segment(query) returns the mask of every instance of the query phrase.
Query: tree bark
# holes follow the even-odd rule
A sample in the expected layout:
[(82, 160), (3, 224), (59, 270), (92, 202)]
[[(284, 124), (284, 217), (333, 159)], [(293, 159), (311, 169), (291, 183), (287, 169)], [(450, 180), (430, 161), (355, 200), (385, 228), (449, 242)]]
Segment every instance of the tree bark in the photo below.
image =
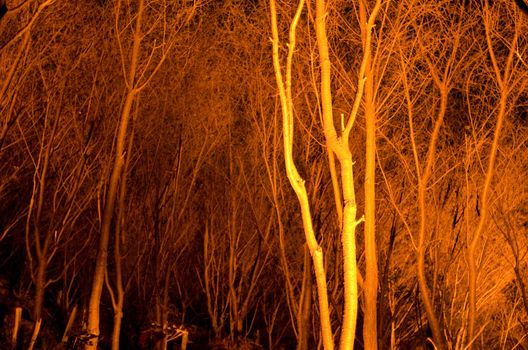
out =
[[(135, 87), (136, 79), (136, 73), (139, 55), (141, 40), (141, 25), (142, 13), (144, 9), (144, 0), (140, 0), (136, 19), (131, 56), (131, 61), (126, 83), (127, 89), (125, 100), (121, 114), (117, 133), (116, 148), (114, 156), (114, 162), (108, 187), (101, 227), (98, 250), (88, 310), (87, 334), (93, 337), (84, 348), (87, 350), (96, 350), (100, 331), (99, 327), (100, 317), (100, 303), (103, 285), (106, 273), (108, 253), (108, 245), (117, 192), (121, 177), (121, 173), (124, 163), (124, 154), (128, 128), (131, 115), (132, 105), (138, 91)], [(120, 6), (119, 2), (116, 6)]]
[[(365, 127), (366, 131), (365, 176), (364, 188), (365, 200), (365, 218), (364, 241), (365, 249), (364, 251), (366, 268), (363, 289), (363, 294), (365, 302), (363, 331), (364, 347), (367, 350), (378, 350), (377, 319), (378, 277), (378, 263), (377, 259), (375, 215), (376, 211), (375, 202), (376, 198), (375, 185), (376, 157), (376, 118), (373, 59), (370, 48), (370, 30), (367, 19), (365, 3), (360, 0), (360, 23), (362, 34), (363, 51), (366, 59), (365, 78), (366, 78), (364, 99)], [(374, 10), (379, 9), (381, 2), (377, 1)]]

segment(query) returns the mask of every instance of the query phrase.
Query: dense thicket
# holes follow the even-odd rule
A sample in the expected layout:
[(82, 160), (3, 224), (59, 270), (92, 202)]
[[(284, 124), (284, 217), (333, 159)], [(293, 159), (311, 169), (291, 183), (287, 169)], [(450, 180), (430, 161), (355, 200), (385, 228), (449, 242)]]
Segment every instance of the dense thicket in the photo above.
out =
[[(95, 334), (88, 322), (98, 261), (104, 252), (98, 347), (117, 349), (177, 348), (188, 339), (187, 348), (311, 349), (321, 345), (317, 294), (299, 209), (284, 169), (281, 112), (272, 58), (269, 3), (263, 1), (109, 1), (7, 1), (9, 10), (0, 22), (0, 348), (11, 347), (18, 307), (23, 311), (15, 346), (22, 348), (81, 348)], [(378, 266), (377, 336), (379, 349), (412, 349), (435, 345), (445, 348), (518, 349), (528, 348), (528, 17), (510, 1), (403, 1), (383, 1), (373, 30), (372, 73), (376, 121), (376, 235)], [(294, 158), (308, 191), (316, 236), (324, 251), (332, 327), (338, 339), (343, 313), (342, 249), (325, 137), (322, 126), (318, 51), (314, 31), (314, 5), (310, 0), (301, 14), (293, 60), (292, 85), (295, 121)], [(336, 126), (353, 109), (364, 50), (358, 2), (328, 1), (327, 29), (332, 65), (332, 90)], [(365, 124), (362, 104), (350, 137), (359, 216), (364, 212)], [(278, 1), (280, 54), (287, 53), (288, 29), (297, 4)], [(361, 274), (356, 348), (363, 348), (362, 322), (364, 311)], [(365, 272), (363, 225), (357, 226), (358, 271)], [(100, 243), (106, 216), (109, 236), (106, 248)], [(423, 288), (427, 288), (432, 314), (424, 308)], [(437, 320), (441, 339), (431, 332), (432, 319)], [(423, 281), (417, 267), (421, 258), (424, 264)], [(439, 120), (438, 138), (432, 143)], [(426, 186), (421, 180), (429, 170)]]

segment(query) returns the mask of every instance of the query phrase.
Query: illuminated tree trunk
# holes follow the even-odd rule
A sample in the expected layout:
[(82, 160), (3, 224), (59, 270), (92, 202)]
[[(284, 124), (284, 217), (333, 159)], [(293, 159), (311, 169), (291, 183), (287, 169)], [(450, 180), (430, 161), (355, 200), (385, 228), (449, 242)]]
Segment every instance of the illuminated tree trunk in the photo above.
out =
[[(118, 187), (121, 177), (121, 172), (123, 167), (125, 154), (124, 155), (128, 124), (130, 119), (133, 102), (138, 91), (134, 86), (136, 78), (137, 61), (139, 55), (141, 40), (141, 20), (144, 7), (144, 1), (140, 0), (135, 26), (136, 24), (133, 40), (133, 46), (131, 54), (131, 61), (128, 74), (127, 90), (118, 128), (114, 162), (108, 187), (103, 216), (101, 224), (101, 230), (92, 287), (89, 304), (88, 312), (87, 333), (93, 337), (88, 343), (85, 348), (87, 350), (96, 350), (100, 332), (99, 328), (100, 318), (100, 303), (103, 285), (105, 277), (107, 265), (108, 247), (112, 220)], [(119, 2), (116, 6), (120, 6)]]
[[(407, 69), (414, 66), (410, 61), (402, 61), (403, 83), (405, 98), (407, 105), (408, 123), (410, 140), (415, 166), (418, 207), (418, 224), (417, 241), (415, 245), (416, 255), (416, 272), (420, 294), (420, 298), (423, 304), (428, 322), (433, 338), (435, 347), (440, 350), (446, 349), (445, 335), (436, 313), (434, 296), (431, 292), (428, 285), (426, 266), (426, 254), (430, 240), (429, 234), (428, 191), (432, 181), (438, 155), (437, 150), (440, 138), (440, 134), (446, 115), (450, 93), (454, 84), (453, 80), (461, 69), (460, 60), (457, 55), (461, 52), (460, 39), (465, 35), (467, 28), (464, 20), (458, 18), (452, 23), (453, 37), (450, 47), (444, 55), (445, 63), (436, 59), (431, 59), (430, 47), (421, 39), (426, 35), (419, 35), (417, 42), (420, 52), (420, 58), (424, 60), (428, 70), (428, 74), (439, 94), (439, 106), (432, 109), (431, 114), (435, 116), (432, 130), (428, 133), (425, 160), (421, 161), (419, 156), (423, 153), (416, 137), (414, 114), (414, 103), (410, 90)], [(413, 81), (416, 86), (424, 83)], [(417, 30), (422, 29), (416, 25)]]
[(434, 129), (430, 137), (426, 159), (423, 173), (420, 169), (420, 165), (418, 159), (418, 152), (414, 138), (413, 125), (413, 117), (411, 112), (409, 112), (409, 124), (413, 151), (415, 159), (418, 178), (418, 192), (419, 222), (417, 252), (417, 276), (420, 295), (433, 336), (437, 349), (444, 349), (444, 343), (439, 321), (435, 313), (433, 302), (427, 282), (425, 266), (425, 259), (426, 247), (428, 240), (426, 234), (427, 213), (426, 202), (427, 186), (431, 176), (436, 157), (436, 149), (440, 131), (444, 118), (446, 109), (448, 93), (447, 84), (438, 82), (441, 97), (440, 110), (435, 121)]
[[(40, 231), (41, 222), (41, 218), (46, 200), (50, 200), (46, 197), (48, 174), (50, 166), (50, 161), (53, 151), (55, 139), (60, 118), (56, 118), (50, 130), (48, 144), (42, 144), (39, 154), (33, 179), (33, 190), (28, 209), (28, 213), (26, 221), (26, 246), (27, 256), (30, 266), (32, 279), (35, 286), (35, 301), (33, 309), (33, 319), (35, 323), (34, 333), (36, 338), (40, 325), (42, 314), (46, 285), (48, 263), (51, 259), (54, 253), (50, 254), (50, 246), (52, 238), (52, 233), (49, 228), (44, 233)], [(36, 262), (36, 273), (33, 272), (33, 262), (32, 245), (34, 247)], [(46, 118), (43, 135), (46, 135), (48, 120), (50, 115), (46, 113)], [(43, 137), (42, 142), (47, 138)], [(35, 210), (34, 218), (32, 215)]]
[(356, 217), (357, 211), (357, 206), (355, 198), (352, 155), (348, 145), (348, 137), (354, 120), (350, 119), (343, 133), (342, 137), (338, 138), (333, 119), (332, 103), (330, 61), (325, 22), (326, 18), (326, 5), (324, 0), (316, 0), (316, 31), (321, 69), (321, 84), (320, 88), (322, 107), (324, 133), (331, 152), (335, 153), (340, 164), (341, 168), (342, 191), (344, 204), (343, 217), (343, 224), (341, 236), (343, 247), (344, 273), (344, 315), (340, 343), (340, 349), (352, 349), (354, 345), (358, 304), (357, 273), (355, 229), (359, 222)]
[(297, 196), (300, 205), (303, 225), (306, 240), (310, 253), (312, 257), (316, 280), (323, 345), (325, 350), (334, 350), (334, 345), (333, 334), (331, 328), (327, 289), (326, 274), (323, 261), (323, 252), (316, 239), (311, 216), (308, 197), (304, 181), (298, 172), (293, 159), (293, 118), (293, 102), (291, 88), (291, 74), (292, 60), (295, 44), (295, 40), (296, 29), (304, 4), (304, 0), (300, 0), (290, 28), (290, 33), (288, 54), (286, 70), (286, 83), (283, 80), (279, 54), (279, 42), (277, 22), (276, 5), (274, 0), (270, 0), (270, 7), (272, 22), (273, 50), (273, 59), (276, 78), (279, 90), (281, 104), (283, 117), (283, 127), (284, 149), (286, 170), (289, 181)]
[(99, 310), (103, 284), (105, 277), (107, 265), (108, 245), (110, 235), (111, 225), (119, 182), (124, 160), (124, 147), (129, 119), (133, 101), (137, 90), (129, 90), (126, 96), (118, 132), (116, 146), (115, 159), (109, 184), (101, 226), (101, 231), (97, 256), (89, 305), (87, 331), (93, 338), (85, 347), (86, 350), (96, 350), (99, 334), (100, 310)]
[(376, 141), (376, 118), (371, 103), (366, 102), (366, 150), (365, 189), (365, 253), (366, 269), (364, 281), (364, 289), (363, 293), (365, 300), (365, 305), (363, 333), (365, 349), (377, 350), (377, 306), (378, 284), (378, 271), (376, 241), (375, 214), (375, 163)]
[(309, 350), (309, 336), (311, 316), (312, 298), (312, 277), (309, 251), (305, 245), (304, 253), (303, 274), (303, 280), (301, 294), (298, 309), (298, 343), (296, 349), (299, 350)]
[(486, 33), (486, 41), (488, 52), (490, 56), (493, 68), (494, 79), (496, 80), (500, 93), (499, 105), (495, 127), (493, 141), (489, 153), (488, 163), (482, 191), (482, 202), (481, 213), (477, 227), (472, 237), (469, 241), (468, 250), (469, 308), (469, 319), (468, 326), (469, 346), (470, 348), (475, 340), (475, 329), (477, 314), (477, 277), (478, 273), (477, 258), (477, 251), (479, 240), (484, 230), (487, 223), (489, 207), (489, 197), (493, 175), (495, 170), (495, 164), (502, 128), (507, 111), (507, 102), (511, 91), (515, 91), (515, 84), (518, 82), (512, 73), (514, 69), (514, 58), (517, 53), (517, 49), (519, 34), (519, 25), (515, 26), (516, 30), (512, 39), (508, 46), (510, 49), (503, 70), (501, 70), (494, 51), (492, 40), (492, 24), (491, 15), (487, 4), (484, 13), (484, 25)]
[[(121, 267), (116, 267), (116, 299), (114, 303), (114, 312), (112, 336), (112, 350), (119, 350), (119, 343), (121, 331), (121, 326), (123, 314), (124, 296), (124, 292), (122, 282), (121, 271)], [(119, 254), (119, 248), (116, 248), (115, 254)], [(120, 237), (116, 236), (116, 241), (118, 241)]]
[[(35, 281), (35, 305), (33, 311), (33, 317), (35, 322), (42, 318), (42, 310), (44, 302), (44, 297), (46, 286), (46, 280), (47, 262), (42, 259), (43, 258), (38, 258), (38, 264), (37, 273)], [(48, 252), (42, 252), (46, 254)]]
[(33, 310), (33, 316), (34, 322), (33, 332), (30, 343), (28, 349), (31, 350), (38, 336), (41, 325), (42, 319), (42, 311), (44, 302), (44, 298), (46, 283), (46, 277), (47, 263), (40, 258), (38, 258), (39, 262), (38, 263), (37, 274), (34, 281), (35, 285), (35, 304)]
[(114, 237), (114, 251), (115, 277), (114, 281), (115, 285), (115, 292), (110, 285), (109, 277), (107, 274), (107, 286), (111, 296), (114, 313), (114, 318), (112, 334), (112, 350), (119, 350), (120, 342), (121, 328), (123, 313), (125, 290), (123, 283), (122, 261), (121, 252), (121, 243), (124, 241), (125, 229), (127, 183), (126, 179), (131, 159), (134, 135), (132, 127), (132, 131), (128, 141), (126, 160), (123, 172), (123, 177), (119, 191), (118, 206), (118, 216), (116, 224), (116, 231)]
[[(344, 266), (344, 316), (340, 344), (340, 350), (352, 349), (354, 345), (358, 304), (357, 271), (355, 233), (356, 226), (362, 221), (357, 219), (357, 206), (355, 198), (352, 155), (349, 146), (349, 136), (356, 117), (363, 94), (365, 80), (371, 78), (366, 75), (368, 66), (370, 61), (371, 31), (380, 8), (380, 2), (378, 1), (372, 11), (366, 24), (363, 56), (358, 84), (358, 90), (351, 115), (346, 123), (342, 122), (344, 129), (340, 138), (338, 137), (334, 124), (331, 85), (331, 68), (325, 23), (326, 17), (326, 5), (324, 0), (316, 0), (316, 30), (321, 70), (321, 97), (324, 131), (328, 146), (336, 156), (341, 166), (342, 188), (344, 205), (342, 235)], [(370, 273), (366, 295), (369, 299), (368, 322), (367, 328), (370, 336), (373, 326), (375, 338), (376, 320), (377, 269), (375, 255), (374, 226), (372, 225), (366, 234), (368, 261), (367, 271)], [(373, 115), (371, 113), (367, 118), (367, 125), (370, 125), (367, 155), (371, 157), (370, 162), (366, 165), (371, 167), (370, 172), (374, 164), (374, 137), (375, 127)], [(373, 224), (373, 205), (368, 208)], [(372, 184), (367, 184), (367, 190), (373, 191)], [(367, 192), (372, 197), (367, 200), (373, 200), (374, 192)], [(371, 172), (371, 178), (366, 180), (374, 180)]]
[[(357, 92), (352, 112), (347, 121), (342, 120), (341, 136), (338, 136), (334, 125), (331, 86), (331, 68), (326, 28), (326, 4), (324, 0), (317, 0), (315, 25), (318, 47), (321, 79), (320, 91), (323, 119), (323, 128), (329, 151), (336, 156), (340, 165), (342, 186), (341, 191), (344, 204), (341, 236), (343, 247), (344, 273), (344, 316), (339, 349), (345, 350), (352, 349), (354, 344), (358, 306), (358, 273), (357, 269), (355, 231), (362, 219), (357, 220), (357, 206), (355, 197), (352, 154), (349, 147), (349, 137), (363, 97), (366, 68), (369, 61), (371, 40), (371, 31), (381, 3), (377, 2), (369, 18), (365, 31), (365, 51), (360, 69)], [(284, 144), (287, 175), (300, 203), (306, 240), (313, 260), (319, 300), (319, 308), (324, 350), (334, 349), (334, 344), (329, 315), (327, 290), (322, 251), (315, 238), (307, 195), (303, 180), (297, 171), (292, 157), (293, 137), (293, 103), (291, 89), (291, 68), (295, 42), (295, 31), (304, 3), (300, 1), (290, 28), (286, 69), (286, 81), (283, 80), (278, 50), (278, 32), (276, 18), (275, 1), (271, 0), (270, 4), (272, 19), (273, 45), (273, 59), (282, 107)], [(378, 284), (372, 270), (372, 260), (369, 256), (371, 278), (370, 283)], [(369, 241), (369, 248), (372, 248), (372, 241)], [(372, 152), (374, 146), (369, 144)]]
[[(370, 39), (367, 43), (367, 31), (371, 31), (368, 26), (365, 6), (365, 2), (360, 1), (360, 25), (362, 33), (363, 52), (367, 61), (366, 65), (365, 76), (366, 77), (364, 106), (366, 131), (365, 178), (364, 186), (365, 202), (365, 227), (364, 231), (366, 268), (363, 289), (363, 293), (365, 302), (364, 311), (363, 337), (364, 341), (364, 348), (368, 350), (378, 350), (377, 319), (378, 275), (377, 250), (376, 248), (375, 205), (376, 196), (375, 187), (376, 153), (376, 115), (374, 95), (374, 73), (371, 50), (365, 45), (370, 45)], [(377, 1), (376, 8), (380, 8), (380, 1)]]

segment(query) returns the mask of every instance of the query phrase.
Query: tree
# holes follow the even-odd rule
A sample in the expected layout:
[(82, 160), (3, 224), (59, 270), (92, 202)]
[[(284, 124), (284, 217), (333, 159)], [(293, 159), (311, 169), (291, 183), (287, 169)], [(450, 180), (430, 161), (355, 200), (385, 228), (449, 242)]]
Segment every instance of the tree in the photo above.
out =
[[(318, 47), (320, 70), (320, 93), (323, 128), (329, 151), (336, 156), (340, 164), (341, 188), (344, 205), (341, 237), (343, 244), (344, 272), (344, 315), (340, 345), (341, 349), (353, 348), (354, 344), (358, 303), (356, 250), (355, 235), (356, 227), (364, 218), (357, 219), (357, 208), (354, 184), (352, 155), (349, 145), (350, 134), (356, 118), (363, 95), (365, 84), (365, 76), (370, 58), (371, 32), (382, 2), (377, 2), (370, 14), (365, 32), (364, 52), (359, 73), (357, 91), (353, 108), (347, 121), (342, 116), (340, 135), (339, 137), (334, 122), (332, 100), (330, 62), (326, 25), (327, 11), (325, 0), (318, 0), (316, 4), (315, 29)], [(291, 23), (285, 72), (286, 78), (283, 80), (279, 54), (279, 37), (277, 24), (275, 2), (271, 0), (270, 7), (272, 19), (273, 47), (273, 58), (283, 117), (283, 129), (286, 167), (289, 180), (298, 197), (301, 208), (306, 239), (313, 260), (318, 290), (320, 318), (325, 349), (333, 349), (334, 345), (329, 313), (326, 280), (322, 251), (315, 237), (307, 194), (304, 183), (295, 165), (292, 154), (294, 114), (292, 95), (291, 69), (295, 43), (295, 32), (305, 1), (299, 2), (295, 16)], [(372, 270), (372, 256), (369, 256), (370, 272), (369, 289), (376, 281), (375, 270)], [(372, 295), (369, 295), (369, 306), (372, 301)], [(372, 242), (369, 235), (369, 250)], [(372, 142), (372, 123), (370, 134)], [(372, 144), (368, 151), (373, 151)]]
[[(101, 230), (89, 306), (87, 326), (87, 332), (92, 339), (86, 345), (87, 350), (96, 350), (99, 334), (99, 324), (100, 320), (99, 311), (102, 289), (106, 273), (108, 249), (112, 221), (118, 188), (121, 181), (125, 157), (125, 144), (129, 134), (128, 127), (135, 99), (141, 90), (146, 87), (164, 62), (176, 39), (177, 31), (191, 19), (196, 8), (196, 3), (190, 8), (183, 8), (181, 12), (175, 14), (181, 4), (175, 4), (174, 8), (167, 8), (165, 3), (153, 1), (146, 4), (145, 0), (140, 0), (137, 9), (119, 0), (115, 5), (115, 30), (117, 43), (120, 51), (125, 90), (116, 134), (114, 158), (108, 185), (101, 224)], [(148, 9), (153, 11), (152, 26), (145, 30), (144, 25), (149, 15)], [(142, 51), (146, 47), (145, 40), (151, 40), (149, 51), (146, 56)], [(133, 18), (133, 27), (129, 29), (129, 18)], [(152, 32), (158, 24), (162, 32)], [(158, 36), (161, 36), (161, 44), (155, 44)], [(174, 26), (170, 32), (167, 22)], [(157, 61), (152, 62), (152, 57), (156, 57)], [(128, 48), (129, 52), (124, 50)]]
[(493, 134), (493, 140), (489, 150), (488, 161), (481, 193), (481, 202), (480, 215), (477, 226), (468, 242), (469, 313), (468, 328), (469, 345), (473, 344), (476, 337), (475, 331), (477, 316), (477, 276), (478, 272), (477, 261), (477, 251), (480, 239), (488, 222), (490, 199), (497, 155), (502, 133), (502, 129), (506, 118), (511, 91), (517, 91), (518, 84), (526, 84), (524, 74), (517, 75), (517, 67), (515, 60), (520, 34), (518, 20), (518, 16), (516, 16), (513, 32), (509, 43), (506, 57), (497, 57), (495, 40), (497, 20), (493, 18), (487, 3), (483, 12), (483, 22), (485, 30), (486, 46), (491, 64), (491, 74), (499, 92), (499, 97), (496, 121)]

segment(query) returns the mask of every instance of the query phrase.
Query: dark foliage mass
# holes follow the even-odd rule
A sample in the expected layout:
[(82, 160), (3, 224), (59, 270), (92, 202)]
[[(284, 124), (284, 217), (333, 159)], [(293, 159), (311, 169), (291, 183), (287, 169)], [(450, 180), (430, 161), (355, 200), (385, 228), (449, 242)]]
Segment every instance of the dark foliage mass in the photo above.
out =
[(515, 0), (515, 2), (520, 9), (527, 15), (528, 15), (528, 4), (523, 0)]
[(0, 20), (1, 20), (3, 16), (7, 13), (8, 9), (6, 4), (5, 1), (0, 1)]
[[(320, 343), (318, 296), (297, 199), (287, 180), (283, 157), (282, 118), (272, 57), (269, 3), (265, 1), (66, 1), (60, 0), (0, 1), (0, 348), (81, 349), (97, 336), (91, 322), (95, 280), (100, 282), (98, 346), (102, 349), (295, 349), (315, 349)], [(495, 0), (488, 7), (449, 0), (383, 1), (373, 31), (372, 73), (376, 121), (376, 255), (378, 266), (377, 335), (379, 349), (424, 349), (435, 341), (446, 349), (495, 349), (528, 348), (528, 45), (528, 5), (522, 0)], [(308, 1), (300, 19), (293, 61), (294, 160), (306, 184), (316, 236), (324, 254), (332, 326), (338, 341), (343, 313), (343, 255), (328, 153), (322, 125), (318, 52), (314, 29), (314, 3)], [(330, 46), (334, 119), (339, 133), (342, 117), (350, 114), (356, 98), (360, 67), (365, 49), (358, 2), (328, 1), (327, 29)], [(364, 214), (365, 124), (363, 101), (350, 138), (359, 217)], [(420, 232), (424, 232), (424, 278), (441, 332), (441, 342), (433, 338), (417, 270)], [(297, 3), (278, 0), (280, 55), (286, 57), (289, 26)], [(365, 272), (364, 233), (361, 224), (356, 232), (358, 271)], [(356, 349), (363, 349), (364, 308), (361, 279)], [(476, 262), (476, 311), (469, 308), (471, 263)], [(435, 148), (427, 187), (420, 184), (431, 147)], [(498, 146), (490, 182), (486, 182), (495, 135)], [(474, 318), (476, 339), (468, 339), (468, 322)], [(442, 119), (436, 144), (431, 145), (437, 119)], [(365, 1), (370, 12), (375, 1)], [(426, 199), (420, 204), (420, 190)]]

